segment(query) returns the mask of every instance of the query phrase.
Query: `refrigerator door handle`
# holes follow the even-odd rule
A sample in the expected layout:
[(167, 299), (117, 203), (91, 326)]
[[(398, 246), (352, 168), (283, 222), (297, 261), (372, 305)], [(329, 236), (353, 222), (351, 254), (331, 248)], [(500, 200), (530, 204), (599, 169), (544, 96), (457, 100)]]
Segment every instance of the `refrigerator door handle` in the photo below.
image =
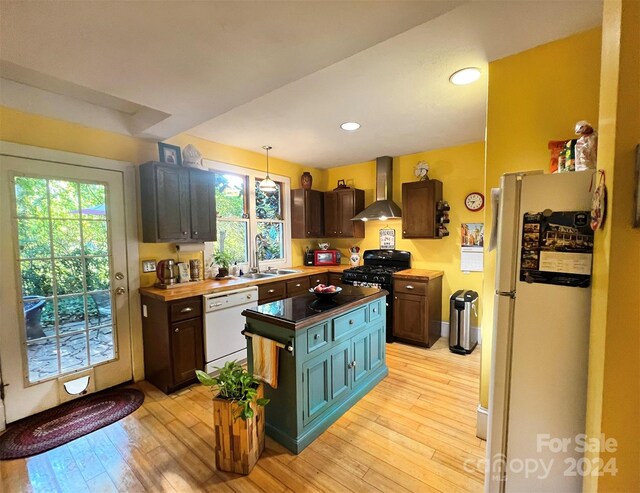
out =
[(505, 296), (515, 299), (516, 295), (516, 291), (514, 290), (512, 291), (496, 291), (496, 295), (501, 296)]

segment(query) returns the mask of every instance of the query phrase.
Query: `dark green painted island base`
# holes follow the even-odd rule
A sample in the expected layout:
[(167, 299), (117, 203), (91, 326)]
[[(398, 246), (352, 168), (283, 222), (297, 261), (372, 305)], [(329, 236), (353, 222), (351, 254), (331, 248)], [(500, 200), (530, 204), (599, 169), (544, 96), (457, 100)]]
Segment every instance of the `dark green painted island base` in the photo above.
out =
[(346, 399), (342, 402), (338, 403), (323, 416), (318, 418), (315, 422), (309, 425), (302, 435), (297, 438), (288, 435), (284, 433), (279, 429), (272, 426), (267, 422), (266, 425), (266, 434), (292, 452), (298, 454), (308, 446), (366, 394), (389, 374), (387, 366), (380, 368), (368, 377), (368, 381), (360, 387)]
[(269, 436), (297, 455), (387, 375), (386, 358), (386, 291), (369, 288), (347, 287), (329, 303), (319, 304), (314, 295), (305, 295), (266, 304), (243, 311), (247, 321), (245, 333), (248, 337), (248, 369), (253, 372), (253, 350), (252, 337), (259, 335), (283, 344), (278, 353), (278, 382), (277, 389), (265, 384), (265, 397), (271, 400), (265, 408), (266, 431)]

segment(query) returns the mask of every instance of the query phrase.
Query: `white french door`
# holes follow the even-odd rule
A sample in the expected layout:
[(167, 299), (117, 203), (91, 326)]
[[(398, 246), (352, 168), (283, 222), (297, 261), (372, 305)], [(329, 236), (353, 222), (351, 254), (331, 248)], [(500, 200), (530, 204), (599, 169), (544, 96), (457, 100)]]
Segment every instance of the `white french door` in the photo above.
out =
[[(4, 389), (5, 416), (8, 423), (55, 406), (87, 387), (87, 391), (101, 390), (132, 379), (132, 374), (123, 177), (123, 172), (7, 156), (0, 156), (0, 257), (3, 267), (0, 279), (0, 367)], [(80, 385), (76, 390), (63, 384), (80, 376), (89, 376), (76, 382)]]

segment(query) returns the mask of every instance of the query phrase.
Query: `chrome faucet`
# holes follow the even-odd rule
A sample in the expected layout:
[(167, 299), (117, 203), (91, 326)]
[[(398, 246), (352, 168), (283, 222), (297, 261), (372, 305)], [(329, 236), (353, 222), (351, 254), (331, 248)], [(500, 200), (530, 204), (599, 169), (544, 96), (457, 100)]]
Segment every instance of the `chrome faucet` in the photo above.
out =
[(251, 272), (258, 273), (260, 272), (259, 267), (260, 253), (260, 249), (262, 245), (264, 242), (264, 238), (259, 234), (258, 233), (255, 237), (255, 248), (254, 257), (255, 265), (251, 270)]

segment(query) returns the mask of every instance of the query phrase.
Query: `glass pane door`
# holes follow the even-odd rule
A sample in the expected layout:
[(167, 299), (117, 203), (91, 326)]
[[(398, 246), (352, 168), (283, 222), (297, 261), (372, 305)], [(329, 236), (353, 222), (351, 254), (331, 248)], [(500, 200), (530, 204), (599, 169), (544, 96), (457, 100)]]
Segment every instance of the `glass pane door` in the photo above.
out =
[(114, 332), (115, 313), (110, 288), (111, 257), (109, 251), (109, 222), (107, 218), (107, 189), (105, 184), (30, 176), (14, 176), (15, 226), (17, 231), (21, 296), (24, 308), (24, 338), (27, 358), (28, 382), (32, 384), (115, 359), (117, 355)]

